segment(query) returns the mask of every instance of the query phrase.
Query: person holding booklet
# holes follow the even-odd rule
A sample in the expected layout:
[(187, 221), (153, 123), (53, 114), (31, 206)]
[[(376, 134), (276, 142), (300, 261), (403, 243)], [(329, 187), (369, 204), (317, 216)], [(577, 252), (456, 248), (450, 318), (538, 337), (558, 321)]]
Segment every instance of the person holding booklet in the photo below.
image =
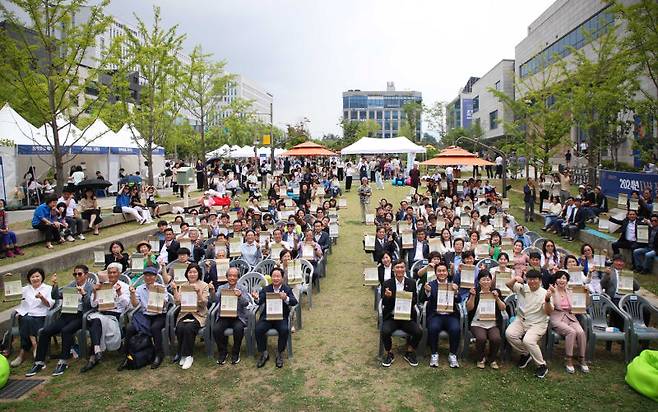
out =
[(175, 329), (178, 345), (178, 349), (173, 359), (173, 363), (178, 361), (182, 369), (189, 369), (193, 363), (193, 353), (194, 343), (199, 330), (205, 326), (208, 314), (208, 306), (209, 288), (208, 284), (200, 280), (202, 273), (202, 269), (194, 263), (189, 265), (185, 273), (187, 282), (180, 285), (172, 284), (172, 288), (174, 292), (174, 299), (176, 304), (180, 304), (181, 308), (176, 321)]
[(521, 354), (518, 364), (519, 369), (527, 367), (531, 359), (538, 365), (534, 376), (542, 379), (547, 375), (548, 369), (540, 348), (539, 342), (546, 332), (548, 323), (548, 311), (546, 307), (552, 294), (541, 287), (541, 274), (538, 270), (532, 269), (526, 273), (527, 285), (521, 276), (514, 276), (506, 284), (517, 296), (517, 307), (514, 321), (507, 327), (506, 336), (508, 342), (515, 350)]
[(448, 360), (450, 368), (458, 368), (459, 364), (457, 360), (457, 356), (461, 332), (458, 305), (460, 301), (458, 293), (459, 285), (448, 280), (448, 267), (443, 263), (436, 265), (436, 278), (430, 282), (426, 283), (423, 288), (420, 297), (421, 303), (427, 301), (426, 311), (428, 334), (428, 340), (431, 350), (430, 367), (438, 367), (439, 358), (438, 349), (438, 339), (439, 335), (442, 331), (446, 331), (449, 336), (449, 351)]
[(248, 229), (245, 234), (245, 242), (240, 245), (240, 257), (248, 263), (253, 267), (261, 261), (262, 257), (262, 253), (260, 248), (260, 244), (255, 240), (256, 235), (254, 230)]
[[(155, 351), (155, 356), (151, 365), (151, 369), (157, 369), (161, 364), (164, 358), (162, 342), (162, 330), (165, 325), (166, 314), (165, 310), (170, 300), (170, 296), (166, 291), (166, 286), (156, 283), (157, 269), (150, 267), (146, 267), (143, 273), (144, 279), (144, 283), (136, 288), (129, 286), (131, 307), (140, 309), (133, 316), (131, 323), (127, 326), (126, 331), (125, 341), (129, 342), (131, 338), (139, 333), (146, 333), (152, 337)], [(118, 371), (124, 370), (127, 365), (127, 358), (118, 366)], [(128, 345), (126, 345), (126, 355), (128, 350)]]
[(421, 286), (432, 280), (436, 279), (436, 268), (441, 262), (441, 255), (438, 251), (434, 251), (429, 254), (428, 264), (417, 271), (413, 276), (421, 282)]
[[(492, 369), (499, 369), (497, 362), (499, 349), (501, 341), (501, 335), (499, 326), (502, 322), (501, 312), (505, 310), (505, 303), (501, 298), (500, 290), (496, 288), (489, 270), (484, 269), (479, 272), (478, 279), (478, 290), (474, 287), (469, 290), (469, 296), (465, 306), (468, 313), (468, 322), (471, 331), (476, 341), (476, 357), (477, 361), (476, 366), (483, 370), (487, 361)], [(485, 347), (488, 340), (489, 344), (489, 351), (485, 357)]]
[(235, 365), (240, 362), (240, 350), (244, 334), (244, 329), (247, 325), (248, 319), (248, 307), (250, 299), (246, 290), (237, 285), (239, 274), (239, 270), (234, 267), (230, 267), (226, 275), (228, 282), (219, 287), (216, 294), (216, 300), (218, 303), (218, 310), (212, 330), (214, 339), (218, 349), (219, 354), (217, 364), (225, 365), (228, 355), (227, 347), (228, 343), (228, 338), (225, 334), (226, 329), (233, 329), (233, 345), (231, 353), (231, 364)]
[[(622, 286), (623, 281), (622, 277), (626, 278), (630, 277), (623, 272), (625, 262), (624, 257), (620, 254), (615, 254), (612, 258), (612, 265), (605, 268), (603, 277), (601, 280), (601, 287), (604, 293), (608, 295), (613, 302), (617, 305), (623, 294), (637, 291), (640, 287), (638, 281), (631, 276), (632, 280), (632, 284), (626, 289)], [(618, 318), (615, 312), (612, 312), (613, 318)], [(624, 325), (620, 318), (619, 325)]]
[(318, 261), (322, 258), (323, 252), (322, 248), (315, 240), (313, 236), (313, 232), (311, 229), (307, 229), (304, 233), (304, 237), (303, 241), (299, 243), (297, 256), (303, 259), (307, 260), (312, 264), (315, 269)]
[(298, 302), (289, 286), (283, 283), (284, 274), (283, 269), (276, 267), (270, 273), (272, 283), (263, 288), (259, 292), (252, 290), (252, 296), (257, 304), (263, 307), (260, 317), (255, 326), (255, 334), (258, 350), (261, 354), (257, 363), (258, 368), (263, 367), (269, 358), (269, 354), (267, 350), (267, 331), (274, 328), (278, 333), (278, 341), (276, 359), (276, 364), (277, 368), (283, 367), (283, 352), (285, 351), (290, 332), (288, 319), (290, 314), (290, 308), (298, 304)]
[(422, 331), (417, 321), (417, 316), (415, 308), (417, 301), (416, 285), (414, 281), (406, 277), (406, 267), (404, 261), (397, 261), (394, 265), (394, 278), (385, 281), (382, 286), (382, 312), (381, 339), (386, 353), (381, 364), (385, 367), (390, 367), (394, 360), (392, 349), (392, 335), (394, 331), (401, 330), (408, 334), (409, 338), (404, 358), (410, 365), (416, 367), (418, 363), (415, 353), (422, 336)]
[(89, 316), (89, 330), (91, 343), (93, 348), (93, 352), (85, 366), (81, 369), (80, 373), (84, 373), (92, 369), (102, 361), (102, 357), (103, 351), (108, 349), (106, 335), (111, 332), (110, 329), (114, 327), (118, 335), (119, 347), (120, 345), (120, 340), (119, 317), (130, 308), (130, 298), (129, 285), (119, 280), (122, 267), (120, 263), (116, 262), (108, 264), (107, 274), (99, 273), (99, 282), (93, 286), (93, 291), (91, 305), (99, 311)]
[(52, 297), (52, 288), (44, 282), (45, 276), (44, 270), (40, 268), (33, 268), (27, 271), (27, 278), (30, 283), (22, 288), (22, 297), (21, 302), (16, 310), (19, 324), (19, 329), (21, 348), (19, 354), (10, 364), (11, 367), (17, 367), (21, 365), (25, 358), (27, 353), (32, 349), (37, 347), (37, 338), (39, 331), (44, 325), (47, 313), (54, 301)]
[[(185, 247), (180, 247), (177, 251), (178, 257), (177, 259), (169, 262), (167, 271), (163, 271), (163, 280), (165, 285), (169, 285), (175, 280), (183, 281), (182, 277), (182, 270), (179, 268), (185, 268), (186, 264), (188, 266), (192, 263), (190, 260), (190, 255), (191, 253), (189, 249)], [(177, 269), (181, 271), (176, 275)]]
[(45, 368), (45, 360), (49, 350), (50, 341), (52, 337), (61, 334), (61, 350), (58, 363), (52, 375), (57, 376), (62, 375), (67, 368), (67, 362), (70, 357), (75, 335), (82, 326), (82, 314), (91, 309), (91, 303), (90, 299), (93, 293), (92, 283), (87, 282), (89, 269), (86, 265), (76, 265), (73, 274), (74, 280), (70, 282), (63, 288), (58, 287), (57, 273), (52, 275), (50, 281), (52, 287), (51, 296), (52, 300), (63, 300), (60, 318), (42, 329), (38, 340), (35, 361), (31, 369), (26, 373), (27, 377), (33, 376), (40, 371)]
[(549, 315), (552, 329), (565, 339), (566, 371), (570, 374), (576, 373), (573, 363), (574, 348), (577, 343), (578, 349), (580, 369), (584, 373), (589, 373), (589, 368), (586, 363), (585, 357), (587, 345), (585, 332), (576, 317), (574, 310), (579, 310), (582, 314), (587, 306), (588, 295), (587, 290), (583, 287), (576, 287), (572, 290), (567, 287), (570, 279), (569, 273), (565, 271), (558, 271), (555, 275), (555, 284), (549, 287), (550, 298), (546, 303), (546, 311)]

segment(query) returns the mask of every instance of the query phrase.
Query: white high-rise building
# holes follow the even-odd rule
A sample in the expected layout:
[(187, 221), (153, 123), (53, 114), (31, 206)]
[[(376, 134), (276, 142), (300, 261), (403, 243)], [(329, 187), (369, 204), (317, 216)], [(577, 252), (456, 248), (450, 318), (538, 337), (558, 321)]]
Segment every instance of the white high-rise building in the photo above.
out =
[(263, 123), (270, 123), (270, 118), (271, 106), (273, 103), (273, 95), (265, 90), (260, 85), (240, 74), (236, 74), (231, 82), (227, 86), (226, 93), (219, 104), (221, 116), (222, 119), (231, 115), (230, 110), (223, 109), (237, 98), (247, 100), (251, 102), (250, 112), (256, 113), (256, 117)]

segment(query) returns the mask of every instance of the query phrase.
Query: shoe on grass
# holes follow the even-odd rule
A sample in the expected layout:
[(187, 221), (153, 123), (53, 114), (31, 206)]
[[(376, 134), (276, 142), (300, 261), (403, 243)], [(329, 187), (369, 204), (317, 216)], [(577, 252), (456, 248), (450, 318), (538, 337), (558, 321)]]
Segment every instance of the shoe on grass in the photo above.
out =
[(381, 364), (382, 366), (386, 367), (390, 367), (391, 365), (394, 361), (394, 354), (393, 356), (392, 352), (387, 352)]
[(548, 374), (548, 370), (547, 365), (543, 364), (544, 365), (539, 365), (536, 370), (535, 375), (537, 378), (542, 379)]
[(524, 355), (522, 355), (519, 360), (518, 365), (517, 363), (518, 368), (522, 369), (526, 367), (529, 363), (531, 359), (530, 355), (528, 354)]
[(431, 356), (429, 366), (431, 367), (438, 368), (439, 362), (439, 357), (438, 353), (432, 353)]

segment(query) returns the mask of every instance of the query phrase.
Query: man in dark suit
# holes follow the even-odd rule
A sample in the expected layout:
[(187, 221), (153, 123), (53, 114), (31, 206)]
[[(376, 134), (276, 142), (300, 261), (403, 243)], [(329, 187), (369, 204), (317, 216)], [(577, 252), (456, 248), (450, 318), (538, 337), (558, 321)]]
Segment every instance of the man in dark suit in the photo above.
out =
[[(382, 311), (383, 319), (381, 333), (381, 337), (384, 347), (386, 353), (382, 362), (382, 366), (388, 367), (392, 364), (394, 357), (392, 350), (392, 335), (394, 331), (401, 330), (409, 334), (408, 346), (404, 357), (411, 366), (418, 366), (415, 352), (422, 336), (422, 331), (417, 322), (417, 317), (415, 309), (417, 302), (416, 284), (413, 280), (405, 277), (406, 269), (404, 261), (397, 261), (394, 266), (394, 277), (384, 282), (382, 296)], [(396, 305), (396, 291), (412, 292), (412, 300), (410, 310), (410, 320), (395, 320), (394, 309)]]
[(563, 235), (569, 242), (573, 242), (574, 238), (578, 231), (584, 228), (585, 226), (586, 215), (585, 210), (582, 206), (582, 198), (576, 198), (574, 202), (575, 207), (571, 211), (566, 221), (565, 225), (563, 229)]
[(429, 255), (429, 244), (426, 238), (426, 234), (424, 230), (420, 230), (416, 232), (416, 237), (413, 242), (413, 247), (407, 251), (407, 256), (408, 264), (410, 269), (414, 262), (419, 260), (428, 259)]
[(383, 255), (387, 253), (392, 257), (395, 249), (393, 242), (389, 239), (387, 239), (385, 228), (383, 226), (379, 226), (376, 231), (375, 247), (373, 252), (373, 260), (379, 264)]
[(323, 231), (323, 226), (321, 221), (316, 220), (313, 225), (313, 235), (314, 239), (320, 246), (324, 252), (329, 249), (331, 240), (328, 233)]
[(619, 240), (612, 243), (613, 254), (619, 254), (621, 249), (628, 249), (632, 251), (638, 247), (637, 240), (637, 225), (639, 222), (637, 219), (637, 212), (633, 210), (629, 210), (627, 213), (627, 217), (622, 220), (619, 220), (613, 217), (609, 217), (609, 221), (622, 226), (620, 230), (621, 235)]
[[(172, 228), (167, 228), (164, 232), (165, 236), (165, 240), (162, 246), (159, 257), (158, 259), (160, 263), (166, 264), (175, 261), (178, 257), (178, 251), (180, 247), (179, 242), (175, 240), (175, 235)], [(164, 260), (166, 256), (166, 261)]]
[[(277, 369), (283, 367), (283, 353), (286, 348), (289, 335), (289, 325), (288, 321), (290, 312), (290, 308), (298, 304), (297, 300), (294, 296), (290, 287), (283, 283), (283, 269), (276, 267), (271, 272), (272, 283), (264, 288), (261, 289), (259, 293), (252, 291), (252, 296), (258, 305), (263, 307), (260, 317), (255, 327), (255, 334), (258, 350), (261, 354), (257, 364), (258, 369), (263, 367), (269, 358), (267, 350), (267, 331), (274, 328), (278, 333), (278, 342), (276, 360)], [(283, 320), (267, 320), (267, 314), (266, 293), (277, 293), (282, 301), (283, 313)]]

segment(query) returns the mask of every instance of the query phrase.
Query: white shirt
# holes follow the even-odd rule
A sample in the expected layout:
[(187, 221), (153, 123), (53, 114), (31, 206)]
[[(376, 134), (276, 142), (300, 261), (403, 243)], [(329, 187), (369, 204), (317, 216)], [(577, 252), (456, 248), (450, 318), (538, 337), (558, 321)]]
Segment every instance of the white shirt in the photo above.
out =
[[(127, 283), (117, 280), (116, 284), (119, 284), (121, 288), (120, 291), (120, 295), (114, 294), (115, 309), (108, 310), (108, 312), (123, 313), (130, 307), (131, 307), (129, 286)], [(94, 307), (98, 307), (98, 301), (95, 297), (92, 299), (91, 306)]]
[(503, 160), (501, 156), (497, 156), (495, 160), (496, 165), (498, 166), (502, 166), (503, 162)]
[(84, 180), (85, 174), (84, 176), (84, 172), (80, 171), (77, 171), (72, 174), (73, 181), (76, 185), (77, 184)]
[(397, 278), (395, 278), (396, 287), (396, 291), (404, 291), (404, 277), (402, 281), (403, 282), (398, 282)]
[[(70, 197), (68, 201), (66, 212), (66, 217), (73, 217), (74, 213), (74, 211), (77, 207), (77, 203), (73, 197)], [(66, 201), (63, 196), (58, 199), (58, 203), (67, 203), (67, 199)]]
[(41, 299), (35, 297), (38, 292), (50, 303), (52, 307), (53, 301), (51, 296), (52, 288), (51, 286), (43, 283), (38, 288), (34, 289), (31, 284), (27, 285), (22, 288), (22, 299), (21, 303), (17, 309), (17, 313), (21, 316), (29, 315), (30, 316), (41, 317), (46, 316), (50, 306), (46, 306)]
[(385, 281), (391, 278), (392, 276), (392, 265), (388, 267), (384, 266), (384, 272), (383, 276), (384, 280)]
[(414, 258), (414, 261), (421, 260), (425, 259), (424, 258), (423, 251), (424, 243), (419, 241), (420, 242), (417, 242)]
[(625, 236), (627, 241), (636, 241), (636, 226), (637, 220), (633, 221), (629, 220), (627, 226)]

